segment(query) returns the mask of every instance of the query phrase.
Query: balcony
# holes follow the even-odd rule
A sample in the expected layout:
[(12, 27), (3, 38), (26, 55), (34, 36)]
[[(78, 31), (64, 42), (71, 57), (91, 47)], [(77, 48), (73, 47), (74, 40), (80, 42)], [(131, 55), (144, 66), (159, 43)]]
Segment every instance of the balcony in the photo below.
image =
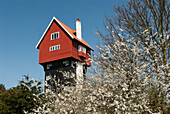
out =
[(86, 54), (82, 52), (78, 52), (78, 55), (82, 57), (87, 58), (87, 55)]

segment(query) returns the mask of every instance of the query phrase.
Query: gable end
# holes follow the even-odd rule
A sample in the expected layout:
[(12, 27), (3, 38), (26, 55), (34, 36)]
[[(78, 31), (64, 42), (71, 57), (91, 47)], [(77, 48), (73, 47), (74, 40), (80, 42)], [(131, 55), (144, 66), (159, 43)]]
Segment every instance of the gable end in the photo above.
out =
[(39, 49), (39, 46), (42, 41), (44, 37), (51, 25), (52, 25), (53, 21), (55, 21), (63, 28), (66, 33), (68, 33), (71, 38), (74, 39), (74, 38), (65, 28), (59, 21), (57, 18), (53, 17), (51, 21), (47, 27), (41, 38), (38, 43), (37, 42), (36, 48)]

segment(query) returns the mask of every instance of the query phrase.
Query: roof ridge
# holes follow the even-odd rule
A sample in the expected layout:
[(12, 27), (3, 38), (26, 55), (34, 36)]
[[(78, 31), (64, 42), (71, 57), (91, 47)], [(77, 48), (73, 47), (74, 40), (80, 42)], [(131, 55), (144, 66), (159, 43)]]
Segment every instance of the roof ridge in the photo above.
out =
[[(75, 39), (82, 43), (88, 47), (93, 50), (86, 42), (82, 37), (82, 39), (81, 41), (78, 37), (77, 39), (77, 35), (76, 37), (73, 33), (77, 31), (75, 30), (73, 30), (69, 27), (63, 23), (59, 20), (57, 19), (61, 24), (65, 26), (65, 28), (69, 31), (67, 32), (71, 32), (71, 33)], [(71, 30), (68, 30), (69, 29)]]
[(56, 18), (60, 23), (66, 27), (68, 27), (66, 28), (72, 30), (70, 31), (75, 31), (73, 30), (62, 22)]
[(71, 37), (72, 38), (74, 39), (75, 37), (75, 39), (88, 47), (93, 50), (85, 41), (82, 37), (82, 40), (79, 39), (75, 36), (77, 35), (72, 34), (76, 32), (76, 30), (73, 30), (69, 27), (63, 23), (55, 17), (53, 17), (50, 23), (43, 34), (41, 38), (36, 46), (36, 48), (38, 48), (40, 44), (44, 37), (44, 36), (52, 23), (54, 20), (59, 23), (59, 26), (60, 24), (62, 28), (63, 26), (63, 28)]

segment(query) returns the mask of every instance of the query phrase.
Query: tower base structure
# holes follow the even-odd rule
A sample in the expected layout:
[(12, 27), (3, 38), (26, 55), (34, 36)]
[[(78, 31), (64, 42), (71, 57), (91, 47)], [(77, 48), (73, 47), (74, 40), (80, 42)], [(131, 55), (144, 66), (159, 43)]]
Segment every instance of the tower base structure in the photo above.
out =
[(82, 82), (86, 79), (86, 76), (87, 66), (85, 65), (81, 62), (73, 58), (67, 58), (65, 59), (59, 60), (46, 63), (43, 63), (42, 65), (44, 69), (45, 73), (45, 83), (50, 86), (47, 86), (45, 89), (47, 93), (48, 90), (52, 90), (54, 92), (61, 92), (62, 88), (62, 86), (76, 86), (76, 84), (78, 84)]

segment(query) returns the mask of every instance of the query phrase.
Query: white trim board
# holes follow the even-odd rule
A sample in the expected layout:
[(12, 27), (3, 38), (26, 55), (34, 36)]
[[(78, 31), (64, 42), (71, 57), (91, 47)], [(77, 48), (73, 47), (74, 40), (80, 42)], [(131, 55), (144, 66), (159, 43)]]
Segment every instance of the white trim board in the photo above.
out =
[(53, 17), (51, 21), (47, 27), (45, 31), (41, 37), (41, 38), (37, 44), (36, 46), (37, 50), (39, 46), (45, 35), (51, 25), (54, 20), (67, 32), (65, 33), (68, 33), (73, 40), (74, 38), (66, 29), (66, 27), (65, 29), (63, 25), (62, 27), (62, 25), (57, 18)]

